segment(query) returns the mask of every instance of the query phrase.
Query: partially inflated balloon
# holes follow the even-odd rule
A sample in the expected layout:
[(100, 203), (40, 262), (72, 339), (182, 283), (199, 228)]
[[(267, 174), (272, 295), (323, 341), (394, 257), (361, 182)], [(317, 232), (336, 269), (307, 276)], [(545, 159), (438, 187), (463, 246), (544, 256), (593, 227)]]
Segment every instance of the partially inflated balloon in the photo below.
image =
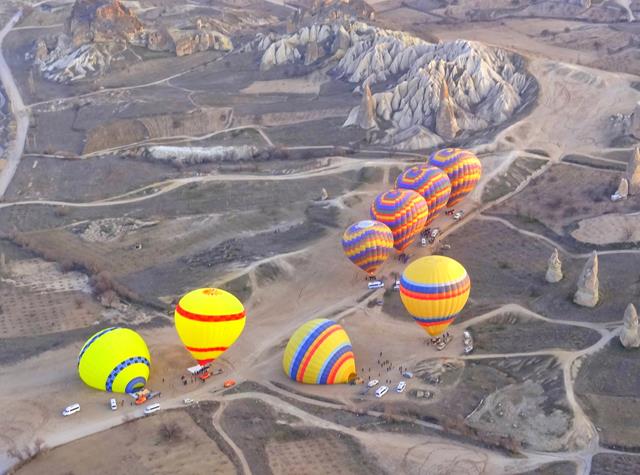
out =
[(473, 190), (481, 178), (482, 170), (481, 161), (471, 152), (466, 150), (454, 148), (445, 148), (431, 154), (428, 161), (429, 165), (437, 167), (446, 172), (451, 182), (451, 194), (447, 203), (447, 207), (451, 207), (457, 204)]
[(140, 335), (131, 329), (116, 327), (111, 327), (102, 330), (91, 336), (83, 346), (78, 357), (78, 368), (79, 376), (85, 384), (96, 389), (110, 392), (127, 393), (132, 393), (144, 386), (148, 380), (150, 368), (150, 355), (146, 344)]
[(427, 227), (438, 216), (447, 203), (451, 193), (451, 183), (446, 173), (439, 168), (427, 165), (417, 165), (407, 168), (396, 180), (396, 187), (402, 189), (409, 189), (418, 192), (425, 200), (427, 204), (429, 212), (428, 218), (425, 224)]
[(283, 368), (286, 374), (294, 381), (310, 384), (335, 384), (351, 382), (356, 376), (355, 360), (349, 337), (341, 326), (332, 320), (324, 319), (314, 319), (304, 324), (295, 331), (287, 344), (283, 357)]
[(245, 324), (245, 312), (242, 303), (230, 293), (220, 289), (212, 288), (205, 288), (192, 291), (181, 298), (175, 310), (175, 324), (178, 335), (186, 348), (201, 365), (211, 362), (217, 358), (223, 353), (235, 342), (242, 332)]
[(469, 296), (471, 284), (468, 274), (462, 265), (455, 260), (445, 256), (432, 255), (417, 259), (406, 267), (400, 279), (400, 297), (407, 311), (413, 316), (415, 321), (431, 336), (437, 336), (444, 332), (465, 305)]
[(383, 223), (389, 227), (393, 234), (394, 240), (394, 247), (401, 252), (405, 250), (422, 230), (428, 217), (428, 207), (423, 197), (415, 191), (400, 189), (395, 189), (382, 193), (377, 196), (371, 206), (370, 213), (372, 218)]
[(377, 221), (365, 220), (354, 224), (345, 230), (342, 240), (342, 245), (346, 256), (357, 266), (371, 275), (374, 275), (377, 270), (387, 259), (393, 249), (393, 235), (390, 229), (384, 224)]

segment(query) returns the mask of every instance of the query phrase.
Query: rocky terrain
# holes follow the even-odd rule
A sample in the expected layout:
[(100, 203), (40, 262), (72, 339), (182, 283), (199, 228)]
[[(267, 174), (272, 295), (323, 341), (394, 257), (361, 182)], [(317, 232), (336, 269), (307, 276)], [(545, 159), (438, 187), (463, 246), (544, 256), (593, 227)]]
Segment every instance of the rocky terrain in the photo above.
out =
[(220, 10), (209, 16), (200, 15), (183, 17), (179, 22), (171, 21), (166, 24), (157, 18), (145, 24), (136, 13), (118, 0), (77, 0), (65, 25), (64, 33), (41, 38), (35, 42), (32, 54), (35, 66), (45, 78), (57, 82), (64, 83), (104, 74), (114, 62), (128, 63), (137, 59), (132, 47), (141, 47), (152, 51), (173, 53), (178, 57), (208, 50), (231, 51), (234, 47), (231, 35), (245, 28), (253, 28), (267, 25), (275, 21), (273, 17), (264, 17), (238, 9), (224, 12)]
[(379, 129), (375, 140), (402, 149), (429, 148), (451, 140), (462, 140), (480, 131), (503, 124), (526, 106), (535, 95), (536, 84), (526, 71), (524, 61), (517, 55), (477, 43), (463, 40), (450, 42), (432, 43), (406, 33), (378, 28), (362, 22), (324, 22), (302, 27), (297, 32), (280, 36), (275, 34), (259, 35), (248, 49), (262, 50), (261, 69), (268, 70), (277, 66), (299, 63), (307, 65), (337, 62), (331, 71), (335, 77), (355, 84), (355, 91), (364, 94), (361, 105), (353, 109), (343, 126), (355, 125), (365, 129)]

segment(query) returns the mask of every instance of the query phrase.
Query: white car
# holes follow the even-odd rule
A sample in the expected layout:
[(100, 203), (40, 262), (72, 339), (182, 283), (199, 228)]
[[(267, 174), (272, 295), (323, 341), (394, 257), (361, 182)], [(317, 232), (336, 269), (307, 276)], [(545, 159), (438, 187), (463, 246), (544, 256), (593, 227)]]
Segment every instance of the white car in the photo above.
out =
[(459, 211), (455, 213), (454, 213), (452, 217), (455, 221), (459, 221), (464, 216), (464, 212), (463, 211)]
[(400, 393), (404, 392), (405, 388), (406, 388), (406, 384), (404, 381), (400, 381), (397, 386), (396, 389), (397, 392)]
[(420, 241), (421, 248), (422, 247), (426, 247), (427, 245), (427, 239), (424, 237), (422, 237)]
[(372, 379), (374, 380), (370, 380), (367, 384), (367, 387), (370, 388), (371, 388), (377, 385), (380, 382), (376, 379)]
[(400, 280), (395, 280), (395, 282), (393, 288), (395, 290), (399, 290), (400, 286)]
[(368, 288), (371, 289), (377, 289), (382, 288), (384, 287), (384, 283), (382, 281), (376, 280), (368, 283)]
[(440, 234), (440, 230), (439, 228), (435, 228), (431, 230), (430, 235), (431, 238), (434, 239)]
[(185, 398), (183, 401), (184, 404), (186, 405), (190, 405), (194, 403), (194, 400), (190, 398)]
[(377, 398), (381, 398), (382, 397), (387, 393), (389, 388), (386, 386), (381, 386), (381, 387), (377, 389), (375, 394)]
[(68, 406), (62, 411), (62, 415), (66, 417), (80, 411), (80, 405), (77, 403), (71, 404), (73, 405)]
[(159, 410), (160, 408), (160, 404), (158, 403), (153, 403), (155, 404), (151, 404), (145, 407), (144, 412), (145, 415), (148, 415), (153, 413)]
[(118, 405), (116, 400), (115, 398), (111, 398), (110, 401), (110, 407), (112, 411), (116, 411), (118, 409)]

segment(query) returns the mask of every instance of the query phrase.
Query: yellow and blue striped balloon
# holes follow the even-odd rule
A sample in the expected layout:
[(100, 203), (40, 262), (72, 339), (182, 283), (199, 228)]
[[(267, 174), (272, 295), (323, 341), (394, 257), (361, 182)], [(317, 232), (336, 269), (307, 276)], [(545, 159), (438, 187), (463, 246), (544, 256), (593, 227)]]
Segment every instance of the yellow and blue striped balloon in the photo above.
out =
[(405, 250), (422, 230), (428, 217), (428, 207), (423, 197), (415, 191), (402, 189), (394, 189), (378, 194), (371, 206), (370, 211), (371, 218), (388, 226), (392, 232), (394, 239), (394, 247), (401, 252)]
[(82, 347), (77, 360), (78, 372), (81, 379), (84, 383), (93, 388), (110, 392), (127, 393), (132, 393), (144, 387), (149, 376), (151, 358), (146, 344), (140, 335), (131, 329), (116, 327), (110, 327), (93, 334)]
[(446, 256), (432, 255), (417, 259), (406, 267), (400, 279), (400, 297), (407, 311), (413, 316), (415, 321), (431, 336), (441, 335), (464, 307), (468, 299), (471, 285), (470, 279), (464, 267), (457, 261)]
[(413, 166), (408, 168), (396, 178), (396, 187), (402, 189), (409, 189), (418, 192), (425, 200), (428, 206), (429, 214), (425, 226), (429, 226), (444, 208), (448, 201), (451, 194), (451, 183), (447, 174), (442, 170), (436, 167), (422, 164)]
[(446, 207), (451, 207), (457, 204), (473, 190), (481, 178), (482, 168), (480, 160), (471, 152), (466, 150), (454, 148), (446, 148), (432, 153), (428, 160), (428, 164), (442, 169), (449, 177), (451, 184), (451, 193)]
[(358, 267), (373, 276), (379, 268), (387, 259), (393, 249), (393, 235), (390, 229), (384, 224), (377, 221), (365, 220), (354, 224), (345, 230), (342, 240), (342, 244), (345, 255)]
[(355, 359), (349, 337), (342, 327), (334, 321), (326, 319), (314, 319), (304, 324), (293, 333), (285, 349), (283, 357), (283, 368), (288, 377), (295, 381), (308, 384), (337, 384), (351, 382), (356, 376)]

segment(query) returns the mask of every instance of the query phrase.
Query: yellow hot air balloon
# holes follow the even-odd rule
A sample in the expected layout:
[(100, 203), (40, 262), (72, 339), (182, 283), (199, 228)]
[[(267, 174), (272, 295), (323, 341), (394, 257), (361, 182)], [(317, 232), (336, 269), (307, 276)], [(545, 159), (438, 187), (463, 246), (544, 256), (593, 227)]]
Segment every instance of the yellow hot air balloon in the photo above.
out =
[(190, 292), (181, 298), (175, 310), (175, 324), (177, 332), (182, 342), (199, 364), (204, 365), (216, 359), (223, 353), (235, 342), (242, 332), (245, 325), (245, 312), (242, 303), (232, 294), (223, 290), (214, 288), (202, 288)]
[(335, 384), (351, 382), (356, 376), (355, 360), (349, 337), (341, 326), (332, 320), (324, 319), (314, 319), (304, 324), (296, 330), (289, 340), (283, 356), (283, 369), (288, 376), (295, 381), (310, 384)]
[(110, 392), (132, 393), (145, 386), (149, 376), (150, 366), (150, 356), (147, 346), (141, 336), (134, 331), (126, 328), (112, 327), (101, 330), (91, 336), (83, 346), (78, 357), (78, 372), (81, 379), (84, 383), (93, 388)]
[(413, 316), (415, 321), (431, 336), (437, 336), (443, 333), (466, 304), (470, 291), (471, 284), (470, 279), (464, 267), (454, 259), (439, 255), (432, 255), (417, 259), (406, 267), (400, 279), (400, 297), (407, 311)]

